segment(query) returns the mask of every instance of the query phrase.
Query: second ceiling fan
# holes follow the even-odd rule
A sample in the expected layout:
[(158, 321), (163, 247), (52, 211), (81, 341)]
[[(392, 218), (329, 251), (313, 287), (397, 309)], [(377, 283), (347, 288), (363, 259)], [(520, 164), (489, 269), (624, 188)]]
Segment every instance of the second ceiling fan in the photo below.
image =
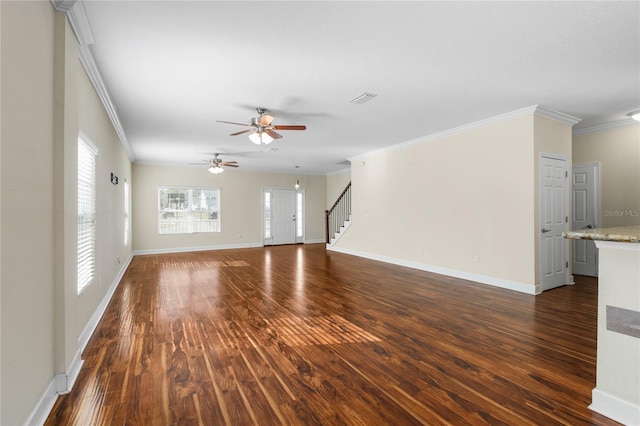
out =
[(279, 125), (273, 124), (274, 117), (265, 113), (269, 110), (265, 108), (259, 107), (255, 109), (258, 113), (258, 117), (253, 117), (250, 124), (241, 123), (226, 121), (219, 121), (217, 122), (250, 127), (248, 129), (230, 134), (232, 136), (253, 132), (249, 135), (249, 139), (254, 143), (258, 145), (266, 145), (273, 141), (273, 140), (282, 138), (282, 136), (274, 130), (306, 130), (306, 125)]
[(200, 165), (204, 166), (205, 165), (209, 166), (208, 171), (213, 174), (218, 174), (223, 172), (224, 170), (222, 166), (228, 167), (232, 167), (236, 168), (239, 167), (237, 161), (222, 161), (219, 157), (219, 153), (215, 153), (213, 158), (209, 160), (203, 160), (204, 164), (202, 163), (190, 163), (190, 165)]

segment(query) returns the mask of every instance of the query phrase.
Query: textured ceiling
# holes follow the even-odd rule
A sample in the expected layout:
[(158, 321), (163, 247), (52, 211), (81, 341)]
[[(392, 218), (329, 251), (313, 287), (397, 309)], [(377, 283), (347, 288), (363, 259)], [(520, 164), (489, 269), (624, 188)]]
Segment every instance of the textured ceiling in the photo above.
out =
[[(627, 120), (626, 113), (640, 108), (640, 2), (264, 2), (146, 1), (84, 1), (84, 6), (94, 40), (90, 49), (114, 105), (136, 162), (185, 165), (209, 158), (207, 153), (222, 152), (223, 160), (238, 160), (242, 169), (292, 171), (298, 164), (302, 173), (326, 173), (342, 169), (347, 158), (534, 105), (543, 106), (582, 119), (575, 128), (586, 128)], [(228, 136), (244, 128), (215, 121), (249, 122), (257, 106), (271, 109), (276, 124), (306, 124), (307, 131), (282, 131), (283, 137), (262, 151), (245, 136)], [(358, 105), (348, 101), (364, 91), (379, 95), (369, 102)]]

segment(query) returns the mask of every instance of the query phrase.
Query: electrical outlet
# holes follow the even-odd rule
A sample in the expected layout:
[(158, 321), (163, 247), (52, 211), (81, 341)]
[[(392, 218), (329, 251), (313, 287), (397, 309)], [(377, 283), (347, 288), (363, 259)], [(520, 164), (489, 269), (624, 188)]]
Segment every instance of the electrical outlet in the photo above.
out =
[(481, 256), (478, 255), (474, 256), (474, 263), (480, 263), (480, 257)]

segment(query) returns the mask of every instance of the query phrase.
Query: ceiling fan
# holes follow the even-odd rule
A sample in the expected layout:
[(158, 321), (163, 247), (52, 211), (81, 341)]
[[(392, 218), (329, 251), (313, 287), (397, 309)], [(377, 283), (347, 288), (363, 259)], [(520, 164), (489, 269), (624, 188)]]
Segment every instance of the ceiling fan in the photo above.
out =
[(217, 122), (243, 126), (251, 128), (230, 134), (232, 136), (253, 132), (249, 135), (249, 139), (254, 143), (258, 145), (266, 145), (273, 141), (273, 140), (282, 138), (282, 136), (274, 130), (306, 130), (306, 125), (279, 125), (273, 124), (274, 117), (266, 113), (268, 110), (259, 106), (256, 110), (259, 116), (252, 118), (251, 123), (249, 124), (225, 121), (217, 121)]
[(213, 174), (218, 174), (223, 172), (224, 170), (221, 166), (230, 167), (239, 167), (236, 161), (223, 161), (219, 158), (219, 154), (215, 153), (213, 158), (209, 160), (203, 160), (206, 164), (198, 163), (190, 163), (190, 165), (208, 165), (208, 171)]

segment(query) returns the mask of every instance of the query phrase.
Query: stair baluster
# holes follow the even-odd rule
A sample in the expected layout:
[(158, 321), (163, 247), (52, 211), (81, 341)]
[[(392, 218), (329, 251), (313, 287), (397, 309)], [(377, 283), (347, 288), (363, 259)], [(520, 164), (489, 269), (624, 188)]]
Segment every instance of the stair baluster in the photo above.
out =
[(326, 243), (329, 244), (332, 237), (334, 237), (340, 232), (340, 228), (350, 219), (351, 211), (351, 181), (342, 192), (330, 210), (325, 210), (325, 235)]

